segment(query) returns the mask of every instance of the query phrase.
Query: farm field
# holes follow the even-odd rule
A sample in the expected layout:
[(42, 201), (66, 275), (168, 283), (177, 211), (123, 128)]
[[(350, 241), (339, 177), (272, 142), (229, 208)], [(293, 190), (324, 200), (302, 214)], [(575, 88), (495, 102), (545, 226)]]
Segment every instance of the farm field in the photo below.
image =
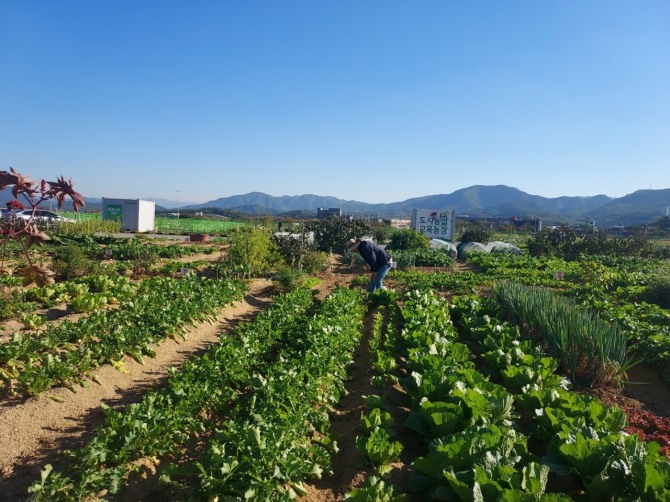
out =
[[(484, 255), (437, 268), (408, 268), (390, 273), (385, 289), (366, 299), (361, 291), (368, 278), (344, 266), (336, 254), (316, 280), (288, 292), (271, 279), (223, 277), (216, 265), (227, 251), (215, 246), (111, 240), (86, 244), (96, 256), (134, 280), (114, 283), (93, 279), (27, 295), (31, 309), (8, 317), (0, 326), (3, 348), (0, 417), (0, 492), (9, 500), (26, 500), (28, 488), (35, 500), (107, 499), (112, 500), (173, 500), (218, 498), (265, 500), (475, 500), (582, 500), (618, 497), (622, 500), (667, 500), (670, 469), (666, 456), (670, 449), (669, 394), (663, 378), (668, 356), (668, 311), (643, 301), (627, 307), (638, 283), (657, 263), (593, 260), (570, 262)], [(559, 310), (592, 309), (626, 327), (608, 337), (620, 337), (640, 362), (633, 366), (610, 344), (578, 352), (607, 354), (604, 360), (578, 357), (528, 334), (550, 329), (528, 321), (517, 323), (499, 305), (515, 301), (505, 282), (511, 278), (522, 285), (518, 295), (539, 296), (532, 288), (542, 284), (555, 292)], [(193, 304), (202, 301), (192, 312), (184, 310), (167, 326), (145, 324), (151, 342), (97, 351), (105, 336), (88, 334), (88, 323), (112, 320), (115, 345), (133, 339), (119, 327), (138, 324), (161, 306)], [(78, 354), (66, 368), (58, 365), (70, 353)], [(65, 323), (78, 338), (63, 340)], [(624, 376), (652, 384), (626, 385)], [(580, 299), (574, 304), (563, 304), (563, 298)], [(156, 257), (146, 264), (147, 249)]]

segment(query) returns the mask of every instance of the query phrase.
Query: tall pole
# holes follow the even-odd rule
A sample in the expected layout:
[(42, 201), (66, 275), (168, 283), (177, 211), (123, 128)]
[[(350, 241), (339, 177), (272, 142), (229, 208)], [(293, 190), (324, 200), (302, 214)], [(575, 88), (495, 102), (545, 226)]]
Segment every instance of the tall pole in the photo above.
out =
[(179, 193), (182, 191), (180, 190), (176, 190), (177, 197), (176, 202), (177, 223), (177, 226), (180, 231), (179, 220), (180, 215), (179, 210)]

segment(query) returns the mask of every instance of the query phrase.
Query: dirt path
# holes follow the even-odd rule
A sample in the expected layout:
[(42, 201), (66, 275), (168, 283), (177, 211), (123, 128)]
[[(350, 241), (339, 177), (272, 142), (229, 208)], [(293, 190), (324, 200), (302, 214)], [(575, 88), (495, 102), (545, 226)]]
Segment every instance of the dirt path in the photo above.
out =
[[(75, 395), (67, 389), (53, 389), (38, 397), (21, 402), (7, 401), (0, 403), (0, 501), (26, 500), (26, 487), (37, 479), (44, 464), (51, 463), (56, 468), (63, 450), (80, 447), (92, 436), (97, 425), (102, 422), (103, 416), (99, 406), (104, 403), (114, 408), (119, 408), (139, 400), (148, 389), (164, 383), (167, 369), (173, 366), (180, 366), (194, 355), (202, 352), (218, 340), (221, 332), (228, 331), (241, 320), (248, 320), (270, 302), (271, 281), (259, 278), (250, 284), (250, 289), (244, 300), (223, 310), (213, 324), (201, 324), (191, 329), (186, 340), (168, 340), (156, 348), (156, 358), (146, 358), (145, 364), (141, 365), (129, 357), (125, 359), (125, 374), (109, 365), (103, 366), (95, 372), (102, 384), (79, 389)], [(66, 399), (63, 403), (55, 402), (52, 397)]]

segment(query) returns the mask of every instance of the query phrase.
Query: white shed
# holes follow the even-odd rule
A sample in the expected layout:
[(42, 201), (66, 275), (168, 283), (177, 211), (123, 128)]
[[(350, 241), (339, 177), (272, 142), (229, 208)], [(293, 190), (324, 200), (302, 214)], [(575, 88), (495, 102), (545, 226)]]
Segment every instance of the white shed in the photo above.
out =
[(116, 220), (121, 222), (121, 231), (144, 232), (153, 232), (155, 229), (155, 202), (137, 199), (120, 199), (102, 198), (102, 216), (103, 220)]

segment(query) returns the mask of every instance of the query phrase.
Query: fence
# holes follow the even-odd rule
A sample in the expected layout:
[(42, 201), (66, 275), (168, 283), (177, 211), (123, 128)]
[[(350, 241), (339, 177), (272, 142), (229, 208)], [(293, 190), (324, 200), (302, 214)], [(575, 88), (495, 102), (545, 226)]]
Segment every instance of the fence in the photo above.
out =
[[(245, 223), (228, 220), (223, 221), (191, 218), (155, 217), (155, 229), (156, 233), (187, 234), (201, 233), (208, 234), (216, 234), (239, 228), (245, 225)], [(69, 212), (60, 212), (63, 216), (74, 219), (79, 222), (90, 220), (101, 220), (101, 213)]]

